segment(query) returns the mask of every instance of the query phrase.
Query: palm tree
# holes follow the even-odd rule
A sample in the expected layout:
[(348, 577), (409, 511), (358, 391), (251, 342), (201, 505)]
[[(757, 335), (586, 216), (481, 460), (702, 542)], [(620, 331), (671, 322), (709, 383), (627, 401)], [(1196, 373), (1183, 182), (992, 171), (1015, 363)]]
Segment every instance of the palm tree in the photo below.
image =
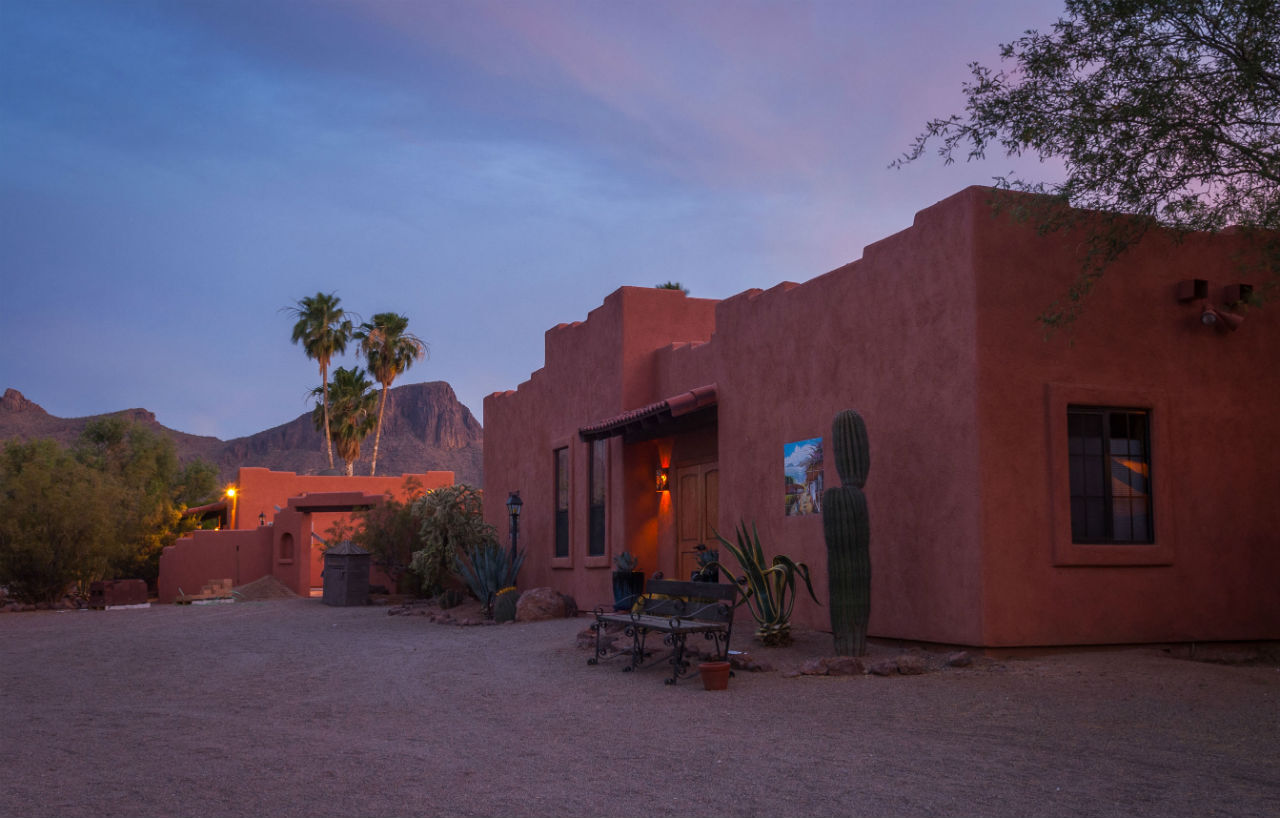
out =
[(352, 322), (339, 305), (341, 299), (334, 293), (326, 294), (319, 292), (313, 297), (305, 297), (296, 302), (296, 306), (284, 308), (297, 319), (292, 331), (292, 343), (301, 343), (308, 358), (318, 361), (322, 383), (321, 387), (324, 424), (323, 432), (327, 448), (329, 468), (334, 466), (332, 440), (329, 421), (328, 366), (333, 356), (343, 354), (354, 330)]
[(407, 332), (408, 319), (400, 314), (385, 312), (374, 315), (371, 321), (363, 323), (353, 334), (366, 356), (369, 372), (381, 384), (380, 397), (371, 470), (371, 475), (375, 475), (380, 441), (380, 436), (389, 389), (396, 377), (408, 369), (414, 362), (427, 354), (427, 345), (414, 335)]
[(333, 444), (344, 463), (347, 476), (354, 475), (354, 465), (359, 456), (362, 443), (376, 423), (375, 408), (378, 396), (372, 391), (374, 383), (366, 378), (366, 373), (358, 368), (347, 369), (340, 367), (334, 371), (333, 383), (326, 389), (318, 387), (311, 391), (317, 398), (327, 393), (329, 400), (328, 412), (319, 401), (312, 414), (313, 423), (318, 431), (328, 427)]

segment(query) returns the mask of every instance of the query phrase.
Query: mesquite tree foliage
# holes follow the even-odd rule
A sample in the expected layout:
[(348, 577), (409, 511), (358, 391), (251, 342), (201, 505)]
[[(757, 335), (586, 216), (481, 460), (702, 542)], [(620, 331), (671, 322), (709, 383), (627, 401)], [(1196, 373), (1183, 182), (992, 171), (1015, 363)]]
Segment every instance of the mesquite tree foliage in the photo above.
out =
[(999, 188), (1052, 194), (1035, 204), (1018, 199), (1019, 214), (1033, 218), (1044, 231), (1070, 227), (1087, 217), (1064, 206), (1124, 215), (1094, 222), (1085, 267), (1064, 301), (1047, 310), (1040, 319), (1048, 327), (1070, 324), (1103, 268), (1140, 239), (1149, 226), (1161, 224), (1183, 231), (1240, 227), (1251, 237), (1253, 254), (1242, 262), (1273, 290), (1280, 271), (1280, 237), (1257, 232), (1280, 229), (1280, 4), (1273, 0), (1066, 0), (1065, 15), (1045, 34), (1034, 30), (1001, 47), (1001, 69), (971, 63), (965, 113), (931, 120), (896, 167), (921, 157), (932, 142), (947, 164), (967, 151), (967, 159), (983, 159), (989, 150), (1059, 159), (1065, 166), (1065, 180), (1053, 184), (1006, 177), (996, 179)]

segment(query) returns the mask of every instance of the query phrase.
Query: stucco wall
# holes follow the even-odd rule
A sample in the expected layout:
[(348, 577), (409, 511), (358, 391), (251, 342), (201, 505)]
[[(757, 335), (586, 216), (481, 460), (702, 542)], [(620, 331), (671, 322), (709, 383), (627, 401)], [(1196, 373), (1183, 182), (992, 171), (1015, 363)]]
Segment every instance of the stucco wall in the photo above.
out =
[[(1079, 236), (1045, 236), (993, 216), (988, 188), (969, 188), (919, 213), (912, 227), (866, 248), (860, 260), (799, 285), (788, 282), (714, 303), (645, 288), (622, 288), (582, 322), (548, 331), (546, 366), (517, 389), (485, 400), (487, 518), (506, 533), (505, 496), (519, 488), (525, 501), (521, 541), (530, 551), (520, 584), (557, 586), (588, 606), (609, 600), (609, 560), (586, 560), (587, 446), (577, 439), (576, 429), (695, 387), (716, 384), (718, 400), (713, 456), (720, 472), (718, 530), (728, 535), (739, 521), (756, 523), (768, 554), (784, 552), (811, 565), (821, 607), (802, 597), (794, 616), (800, 625), (827, 629), (826, 555), (819, 516), (784, 517), (783, 444), (828, 435), (834, 412), (854, 407), (867, 419), (872, 451), (867, 493), (872, 528), (872, 636), (990, 646), (1280, 637), (1276, 495), (1280, 479), (1274, 466), (1280, 393), (1275, 357), (1280, 335), (1266, 312), (1254, 312), (1236, 334), (1218, 333), (1198, 323), (1199, 309), (1175, 302), (1172, 288), (1181, 278), (1210, 278), (1215, 292), (1233, 280), (1231, 238), (1192, 237), (1178, 245), (1156, 236), (1109, 272), (1070, 338), (1045, 339), (1035, 319), (1079, 272)], [(1143, 552), (1071, 544), (1063, 454), (1067, 403), (1152, 407), (1157, 545)], [(638, 554), (645, 573), (674, 567), (674, 498), (652, 491), (652, 467), (688, 442), (680, 437), (630, 444), (610, 438), (609, 557), (626, 547)], [(553, 448), (569, 446), (571, 459), (571, 558), (553, 561), (554, 523)], [(825, 485), (839, 484), (828, 450)]]
[(271, 573), (271, 527), (264, 527), (249, 531), (196, 531), (165, 548), (160, 557), (159, 577), (157, 582), (158, 602), (171, 603), (181, 594), (193, 595), (200, 593), (202, 586), (213, 580), (231, 578), (234, 585), (241, 585)]
[[(878, 635), (964, 643), (980, 641), (980, 582), (974, 336), (976, 299), (970, 266), (972, 212), (954, 198), (919, 214), (912, 228), (868, 247), (859, 261), (805, 283), (735, 297), (720, 304), (713, 346), (718, 357), (721, 532), (730, 531), (739, 520), (755, 521), (768, 554), (782, 551), (812, 567), (821, 608), (804, 596), (795, 609), (798, 624), (827, 629), (826, 549), (819, 516), (784, 517), (783, 444), (819, 436), (829, 444), (831, 418), (842, 408), (857, 409), (868, 424), (872, 455), (866, 491), (871, 519), (873, 576), (871, 632)], [(827, 453), (826, 486), (840, 484)]]
[[(241, 467), (237, 474), (237, 518), (231, 527), (241, 529), (252, 529), (257, 527), (260, 512), (270, 522), (277, 506), (283, 509), (290, 498), (310, 493), (348, 491), (379, 494), (388, 493), (397, 498), (403, 498), (405, 481), (411, 478), (417, 481), (425, 491), (453, 484), (454, 476), (452, 471), (428, 471), (423, 473), (380, 476), (311, 475), (280, 471), (257, 467)], [(333, 522), (331, 518), (324, 520), (324, 527), (317, 524), (317, 533), (323, 534), (325, 528)]]
[[(1280, 450), (1280, 368), (1275, 367), (1280, 331), (1271, 310), (1252, 310), (1237, 332), (1221, 332), (1200, 323), (1201, 306), (1176, 301), (1176, 285), (1181, 279), (1207, 278), (1211, 302), (1220, 306), (1222, 286), (1249, 278), (1238, 268), (1239, 237), (1194, 235), (1180, 241), (1154, 232), (1107, 270), (1071, 331), (1046, 338), (1034, 318), (1063, 294), (1081, 269), (1079, 235), (1039, 237), (1028, 227), (989, 217), (978, 220), (979, 324), (984, 563), (986, 643), (1004, 645), (1280, 638), (1280, 504), (1280, 476), (1275, 453)], [(1155, 536), (1154, 546), (1077, 546), (1071, 542), (1065, 450), (1066, 404), (1140, 407), (1151, 410)]]
[[(237, 511), (233, 529), (193, 532), (162, 551), (157, 588), (160, 603), (173, 602), (181, 590), (191, 595), (212, 579), (232, 578), (236, 586), (273, 574), (296, 592), (304, 595), (321, 585), (322, 558), (312, 533), (323, 537), (335, 521), (350, 521), (350, 512), (319, 512), (306, 515), (293, 510), (297, 499), (306, 495), (344, 493), (354, 499), (365, 495), (390, 496), (404, 500), (406, 480), (412, 478), (425, 491), (453, 484), (453, 472), (432, 471), (414, 475), (381, 476), (303, 475), (254, 467), (240, 468), (237, 480)], [(282, 536), (289, 534), (294, 557), (282, 561), (280, 556)], [(370, 582), (391, 587), (390, 579), (375, 569)], [(266, 525), (259, 526), (259, 513), (263, 513)]]
[[(608, 548), (604, 557), (586, 558), (589, 446), (578, 439), (577, 430), (582, 425), (667, 396), (655, 393), (655, 348), (675, 342), (705, 342), (713, 332), (715, 301), (687, 297), (678, 291), (625, 287), (613, 293), (582, 322), (558, 325), (545, 333), (546, 364), (516, 390), (490, 395), (485, 400), (485, 516), (507, 543), (509, 524), (504, 503), (510, 492), (520, 490), (524, 505), (520, 523), (521, 545), (531, 553), (519, 577), (522, 587), (552, 586), (572, 595), (585, 607), (609, 600), (611, 558), (634, 541), (636, 526), (645, 524), (622, 501), (624, 485), (647, 479), (652, 484), (652, 464), (645, 479), (639, 460), (625, 461), (620, 440), (611, 440), (607, 494), (612, 499), (606, 518)], [(570, 558), (553, 560), (555, 493), (553, 451), (562, 445), (570, 448)], [(657, 566), (643, 553), (640, 569), (652, 574)]]

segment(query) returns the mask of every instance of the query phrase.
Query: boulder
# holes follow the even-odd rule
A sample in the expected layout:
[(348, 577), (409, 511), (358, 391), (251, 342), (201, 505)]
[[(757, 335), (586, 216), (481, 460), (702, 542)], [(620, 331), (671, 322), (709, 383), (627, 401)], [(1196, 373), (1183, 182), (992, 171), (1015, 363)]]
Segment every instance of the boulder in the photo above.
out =
[(521, 594), (516, 607), (516, 621), (523, 622), (541, 621), (551, 619), (564, 618), (567, 614), (565, 599), (560, 593), (550, 588), (545, 587), (532, 589)]

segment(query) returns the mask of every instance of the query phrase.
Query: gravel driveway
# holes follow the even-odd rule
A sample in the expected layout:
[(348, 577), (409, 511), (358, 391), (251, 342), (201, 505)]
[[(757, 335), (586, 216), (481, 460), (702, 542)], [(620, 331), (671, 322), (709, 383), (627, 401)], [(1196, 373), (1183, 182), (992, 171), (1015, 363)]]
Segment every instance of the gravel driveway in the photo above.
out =
[[(737, 674), (727, 692), (704, 692), (696, 680), (666, 687), (657, 668), (624, 675), (614, 663), (590, 668), (574, 641), (586, 618), (494, 627), (451, 627), (374, 608), (329, 608), (312, 599), (113, 611), (8, 614), (0, 618), (0, 816), (610, 816), (797, 815), (1275, 816), (1280, 802), (1280, 668), (1269, 666), (1225, 666), (1172, 658), (1156, 649), (1061, 653), (914, 676), (785, 678), (781, 672)], [(820, 650), (829, 637), (818, 634), (796, 650)], [(781, 671), (798, 653), (769, 657)]]

